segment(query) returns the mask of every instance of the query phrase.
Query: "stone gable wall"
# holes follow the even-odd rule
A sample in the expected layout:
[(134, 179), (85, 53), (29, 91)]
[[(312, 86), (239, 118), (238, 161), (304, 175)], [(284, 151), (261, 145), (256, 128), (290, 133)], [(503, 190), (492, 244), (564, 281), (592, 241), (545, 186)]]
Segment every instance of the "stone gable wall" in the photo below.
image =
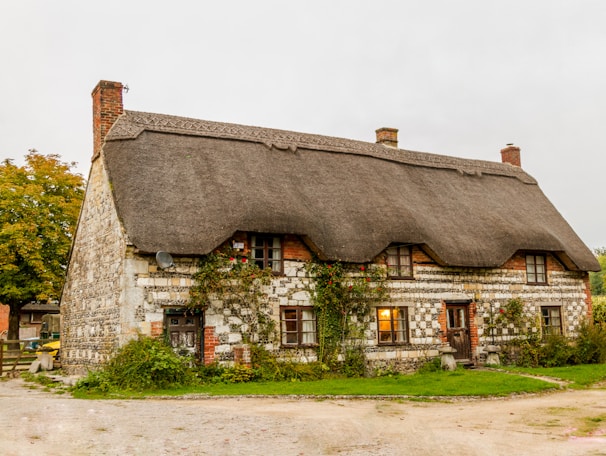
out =
[(61, 333), (62, 345), (62, 368), (68, 372), (82, 373), (107, 359), (123, 338), (116, 336), (123, 333), (122, 308), (121, 304), (124, 292), (125, 268), (124, 255), (126, 243), (116, 212), (106, 172), (101, 159), (97, 159), (93, 164), (72, 250), (68, 274), (61, 301), (62, 327)]

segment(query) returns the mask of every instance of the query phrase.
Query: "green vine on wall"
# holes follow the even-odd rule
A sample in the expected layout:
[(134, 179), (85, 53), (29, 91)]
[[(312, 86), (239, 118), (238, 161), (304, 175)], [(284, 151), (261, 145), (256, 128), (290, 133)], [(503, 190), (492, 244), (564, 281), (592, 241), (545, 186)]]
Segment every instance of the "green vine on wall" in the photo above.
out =
[(227, 247), (206, 255), (200, 259), (198, 271), (193, 275), (194, 283), (190, 290), (190, 297), (187, 307), (191, 309), (206, 309), (212, 300), (219, 300), (244, 322), (238, 329), (242, 332), (244, 342), (264, 342), (274, 340), (276, 336), (276, 326), (270, 315), (270, 303), (263, 288), (270, 284), (273, 274), (270, 268), (262, 269), (247, 256), (240, 251)]
[(368, 327), (371, 310), (374, 305), (385, 301), (388, 295), (385, 285), (386, 278), (384, 269), (373, 265), (346, 265), (340, 262), (323, 262), (315, 259), (307, 264), (307, 270), (310, 275), (311, 280), (308, 290), (315, 310), (318, 326), (318, 359), (329, 365), (334, 365), (339, 354), (346, 358), (350, 349), (363, 340), (365, 331)]
[(500, 308), (498, 317), (497, 318), (497, 322), (506, 324), (511, 323), (518, 329), (523, 329), (521, 328), (524, 318), (524, 302), (519, 298), (511, 298), (504, 306)]

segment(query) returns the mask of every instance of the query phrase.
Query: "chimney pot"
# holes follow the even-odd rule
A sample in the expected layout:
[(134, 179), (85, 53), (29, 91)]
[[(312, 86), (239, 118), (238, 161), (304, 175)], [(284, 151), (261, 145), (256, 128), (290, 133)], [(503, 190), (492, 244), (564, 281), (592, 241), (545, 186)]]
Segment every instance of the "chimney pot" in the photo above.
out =
[(98, 157), (107, 134), (114, 123), (123, 112), (123, 101), (122, 99), (123, 87), (122, 83), (101, 80), (92, 92), (93, 104), (93, 138), (94, 142), (93, 147), (93, 161)]
[(501, 150), (502, 163), (508, 163), (517, 167), (521, 167), (521, 161), (520, 148), (516, 146), (512, 143), (508, 143), (506, 147)]
[(396, 148), (398, 147), (398, 129), (392, 128), (383, 127), (376, 130), (376, 143), (385, 145), (386, 146)]

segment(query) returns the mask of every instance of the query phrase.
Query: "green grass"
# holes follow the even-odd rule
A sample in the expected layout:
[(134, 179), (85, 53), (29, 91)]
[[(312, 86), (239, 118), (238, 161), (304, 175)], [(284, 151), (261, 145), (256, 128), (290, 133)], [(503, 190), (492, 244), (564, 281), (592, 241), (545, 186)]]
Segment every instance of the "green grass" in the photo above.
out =
[(556, 378), (571, 382), (571, 387), (583, 387), (606, 380), (606, 364), (587, 364), (580, 365), (546, 368), (532, 368), (510, 367), (506, 368), (510, 372), (519, 372), (537, 376), (543, 376)]
[[(218, 383), (167, 390), (135, 393), (129, 392), (111, 394), (112, 397), (129, 397), (133, 398), (154, 395), (166, 395), (177, 396), (189, 394), (206, 395), (269, 395), (298, 395), (324, 397), (329, 396), (399, 396), (422, 397), (489, 396), (504, 396), (516, 393), (534, 393), (558, 388), (557, 385), (537, 379), (500, 372), (476, 370), (466, 370), (461, 368), (453, 372), (442, 372), (420, 373), (412, 375), (399, 375), (371, 378), (345, 378), (303, 382), (259, 382), (237, 383)], [(74, 396), (82, 398), (101, 397), (97, 394), (93, 396), (82, 392), (74, 392)]]

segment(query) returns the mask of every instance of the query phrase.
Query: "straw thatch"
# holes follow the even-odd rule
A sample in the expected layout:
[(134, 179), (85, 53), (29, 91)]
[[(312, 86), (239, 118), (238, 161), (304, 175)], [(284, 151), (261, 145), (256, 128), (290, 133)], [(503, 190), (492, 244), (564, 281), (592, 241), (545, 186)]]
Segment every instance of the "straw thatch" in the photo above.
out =
[(441, 264), (466, 267), (498, 267), (519, 250), (553, 252), (568, 268), (587, 271), (600, 269), (595, 258), (541, 191), (534, 179), (519, 168), (508, 164), (464, 159), (390, 148), (383, 145), (336, 138), (130, 111), (126, 111), (111, 128), (103, 150), (118, 212), (130, 241), (139, 249), (146, 252), (167, 251), (173, 254), (207, 254), (237, 231), (298, 234), (321, 258), (360, 263), (370, 261), (391, 243), (419, 244)]

